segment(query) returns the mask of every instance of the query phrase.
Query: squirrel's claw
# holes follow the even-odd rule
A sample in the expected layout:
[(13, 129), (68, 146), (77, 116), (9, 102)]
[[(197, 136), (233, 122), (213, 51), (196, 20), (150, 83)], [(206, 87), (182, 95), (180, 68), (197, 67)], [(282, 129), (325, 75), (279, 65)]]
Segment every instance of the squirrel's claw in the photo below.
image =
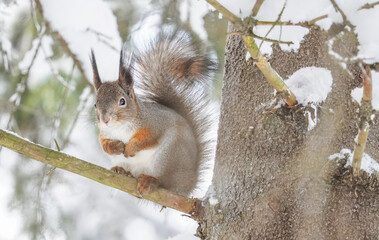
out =
[(118, 174), (127, 175), (125, 176), (133, 177), (133, 176), (130, 171), (125, 170), (123, 167), (117, 166), (115, 166), (110, 169), (110, 170)]

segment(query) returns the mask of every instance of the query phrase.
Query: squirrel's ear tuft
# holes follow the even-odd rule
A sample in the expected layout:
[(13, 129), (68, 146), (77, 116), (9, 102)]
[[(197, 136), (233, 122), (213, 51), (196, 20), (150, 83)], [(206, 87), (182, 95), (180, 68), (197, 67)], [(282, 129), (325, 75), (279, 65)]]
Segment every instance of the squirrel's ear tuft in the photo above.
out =
[(121, 87), (129, 94), (132, 93), (133, 84), (133, 80), (130, 68), (129, 68), (125, 66), (123, 61), (124, 55), (123, 50), (121, 50), (120, 57), (119, 76), (118, 82)]
[(90, 59), (92, 67), (93, 73), (93, 78), (95, 89), (98, 90), (102, 83), (98, 72), (96, 61), (93, 49), (91, 49), (91, 54)]

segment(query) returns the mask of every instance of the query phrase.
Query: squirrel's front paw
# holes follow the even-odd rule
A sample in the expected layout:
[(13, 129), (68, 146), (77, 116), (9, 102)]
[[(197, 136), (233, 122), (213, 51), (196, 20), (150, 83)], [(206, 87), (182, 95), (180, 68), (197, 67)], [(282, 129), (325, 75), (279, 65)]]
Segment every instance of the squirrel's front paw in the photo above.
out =
[(141, 174), (140, 175), (138, 178), (137, 185), (137, 189), (138, 193), (142, 196), (150, 193), (157, 189), (161, 184), (160, 180), (157, 178), (149, 175)]
[(104, 139), (102, 143), (102, 146), (105, 152), (112, 155), (123, 154), (125, 149), (125, 144), (121, 141), (118, 140)]
[(127, 144), (126, 143), (125, 148), (123, 153), (126, 158), (129, 157), (134, 157), (136, 153), (136, 150), (129, 145), (131, 144)]

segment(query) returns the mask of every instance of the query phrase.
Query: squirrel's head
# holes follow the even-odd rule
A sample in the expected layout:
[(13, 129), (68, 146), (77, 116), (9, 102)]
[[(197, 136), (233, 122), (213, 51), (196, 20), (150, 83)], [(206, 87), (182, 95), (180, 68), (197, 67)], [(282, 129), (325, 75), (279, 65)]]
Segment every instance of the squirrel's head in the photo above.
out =
[(134, 92), (133, 84), (133, 78), (130, 69), (123, 65), (123, 51), (121, 51), (120, 57), (119, 76), (118, 80), (111, 82), (102, 82), (99, 75), (96, 62), (95, 55), (91, 49), (91, 62), (93, 71), (94, 85), (97, 93), (95, 106), (97, 119), (99, 126), (105, 126), (109, 127), (116, 126), (125, 122), (132, 122), (136, 117), (139, 111), (139, 108), (137, 98)]

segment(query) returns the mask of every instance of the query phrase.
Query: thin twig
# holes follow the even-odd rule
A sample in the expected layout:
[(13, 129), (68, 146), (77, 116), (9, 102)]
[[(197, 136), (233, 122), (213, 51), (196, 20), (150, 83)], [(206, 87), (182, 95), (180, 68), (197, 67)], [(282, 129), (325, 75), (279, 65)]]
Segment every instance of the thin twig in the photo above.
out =
[(336, 0), (330, 0), (334, 7), (336, 11), (337, 11), (341, 14), (343, 21), (344, 25), (347, 25), (353, 29), (356, 27), (347, 19), (347, 18), (344, 12), (343, 11), (338, 5), (335, 1)]
[(63, 86), (68, 89), (73, 90), (74, 90), (74, 87), (69, 84), (69, 81), (66, 82), (63, 77), (59, 73), (55, 67), (50, 57), (47, 57), (46, 51), (42, 48), (43, 51), (45, 56), (45, 59), (48, 64), (51, 71), (51, 72), (54, 76), (62, 85)]
[[(292, 41), (283, 41), (272, 39), (266, 38), (266, 41), (271, 42), (285, 44), (289, 45), (294, 44)], [(233, 31), (235, 32), (230, 32), (226, 34), (228, 35), (242, 35), (244, 34), (240, 31)], [(262, 37), (253, 33), (252, 32), (252, 36), (259, 39), (264, 39), (264, 37)]]
[(294, 23), (290, 21), (286, 21), (282, 22), (280, 21), (276, 22), (270, 21), (256, 21), (255, 25), (272, 25), (287, 26), (299, 26), (308, 28), (312, 26), (318, 21), (319, 21), (328, 17), (328, 15), (326, 14), (315, 18), (311, 20), (302, 22)]
[(219, 3), (215, 0), (206, 0), (209, 4), (213, 6), (216, 10), (224, 16), (227, 17), (230, 22), (237, 23), (241, 23), (241, 19), (235, 15)]
[(35, 62), (37, 56), (42, 44), (42, 40), (45, 34), (44, 30), (41, 30), (41, 31), (38, 38), (38, 43), (34, 52), (31, 60), (26, 72), (22, 77), (20, 83), (18, 83), (14, 97), (14, 102), (11, 102), (11, 107), (8, 121), (5, 128), (9, 129), (12, 121), (12, 116), (13, 114), (17, 109), (21, 102), (21, 98), (27, 87), (27, 82), (29, 78), (30, 72)]
[(276, 90), (280, 94), (284, 97), (283, 98), (289, 106), (295, 105), (297, 101), (295, 96), (290, 90), (283, 80), (279, 75), (270, 65), (264, 57), (260, 52), (252, 36), (243, 35), (242, 38), (252, 58), (256, 61), (255, 64), (261, 71), (265, 77)]
[(285, 0), (285, 1), (281, 10), (281, 11), (278, 16), (277, 21), (276, 19), (275, 24), (273, 24), (269, 30), (265, 35), (259, 46), (259, 49), (261, 49), (261, 47), (267, 38), (267, 37), (272, 30), (273, 30), (276, 25), (277, 22), (279, 22), (284, 11), (287, 3), (287, 0)]
[(357, 176), (361, 167), (362, 159), (364, 153), (370, 126), (372, 123), (370, 117), (372, 113), (372, 86), (371, 71), (369, 67), (363, 68), (362, 64), (359, 65), (362, 71), (363, 90), (363, 94), (359, 110), (360, 120), (358, 138), (357, 142), (355, 146), (352, 165), (353, 167), (353, 175)]
[(111, 49), (117, 52), (118, 54), (119, 50), (110, 43), (108, 41), (112, 40), (112, 38), (111, 37), (90, 28), (88, 28), (84, 31), (92, 33), (95, 35), (96, 35), (98, 41), (103, 43)]
[(291, 41), (284, 41), (272, 39), (266, 37), (262, 37), (257, 35), (253, 33), (252, 35), (256, 38), (269, 42), (277, 43), (282, 44), (286, 44), (288, 45), (295, 44)]
[(377, 5), (379, 4), (379, 1), (372, 3), (367, 3), (358, 9), (359, 10), (368, 9), (373, 8)]
[(255, 3), (255, 4), (252, 10), (252, 16), (255, 17), (258, 13), (260, 8), (264, 1), (265, 0), (257, 0)]

